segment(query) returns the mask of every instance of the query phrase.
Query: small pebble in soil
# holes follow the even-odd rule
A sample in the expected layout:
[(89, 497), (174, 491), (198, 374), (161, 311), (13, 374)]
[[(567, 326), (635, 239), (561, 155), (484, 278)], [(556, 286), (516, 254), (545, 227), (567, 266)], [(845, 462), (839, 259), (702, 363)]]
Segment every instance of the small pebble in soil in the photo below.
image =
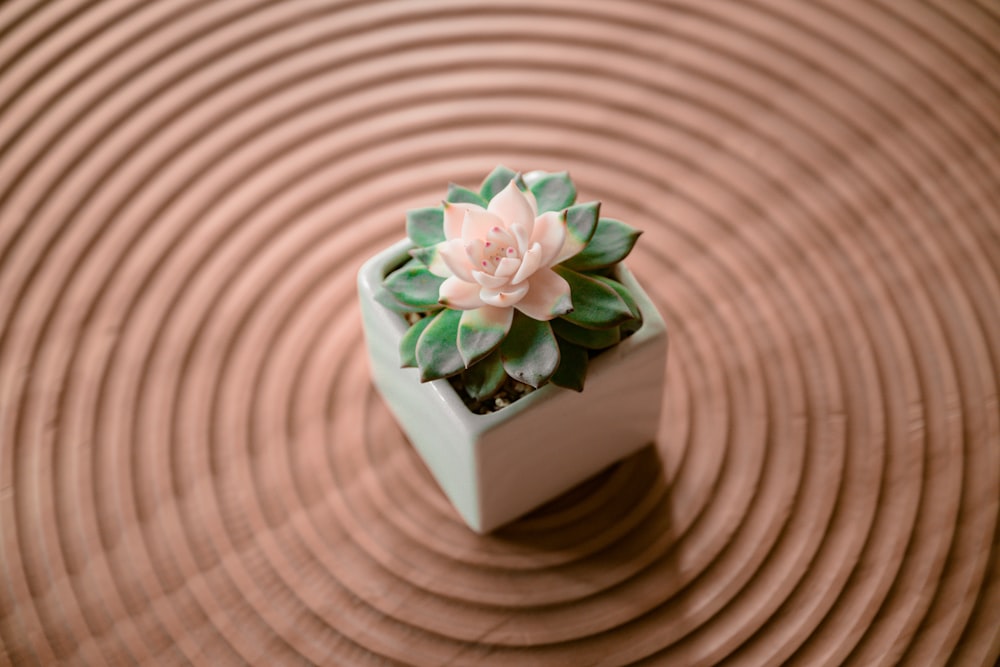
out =
[(461, 398), (470, 411), (483, 415), (501, 410), (534, 390), (531, 386), (517, 381), (509, 376), (499, 390), (491, 396), (478, 400), (469, 396), (465, 389), (461, 375), (456, 375), (448, 378), (449, 382)]

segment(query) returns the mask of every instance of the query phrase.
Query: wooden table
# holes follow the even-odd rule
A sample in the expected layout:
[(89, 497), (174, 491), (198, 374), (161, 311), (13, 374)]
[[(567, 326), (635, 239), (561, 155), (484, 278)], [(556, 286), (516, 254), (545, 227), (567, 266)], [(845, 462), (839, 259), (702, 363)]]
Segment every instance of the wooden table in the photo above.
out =
[[(16, 0), (0, 6), (0, 664), (561, 665), (603, 664), (993, 665), (1000, 655), (998, 525), (1000, 489), (1000, 4), (989, 2), (584, 2), (580, 0), (384, 2), (181, 0), (103, 2)], [(353, 282), (362, 260), (402, 236), (405, 209), (437, 204), (449, 179), (472, 186), (498, 162), (519, 169), (570, 169), (583, 200), (602, 199), (604, 213), (646, 230), (629, 263), (669, 321), (671, 347), (659, 441), (524, 520), (485, 538), (464, 528), (370, 386)]]

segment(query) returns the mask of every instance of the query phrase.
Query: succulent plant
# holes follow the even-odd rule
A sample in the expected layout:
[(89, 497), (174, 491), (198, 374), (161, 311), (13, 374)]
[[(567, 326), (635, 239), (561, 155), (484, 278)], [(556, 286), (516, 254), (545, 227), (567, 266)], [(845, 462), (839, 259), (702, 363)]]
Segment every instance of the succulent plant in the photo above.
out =
[(600, 202), (575, 203), (577, 191), (567, 173), (531, 172), (523, 176), (499, 165), (485, 178), (478, 192), (451, 183), (442, 206), (408, 211), (406, 221), (407, 234), (415, 247), (410, 251), (411, 259), (385, 276), (379, 302), (397, 312), (406, 313), (411, 325), (400, 342), (401, 365), (419, 368), (421, 381), (457, 376), (469, 398), (480, 401), (495, 394), (511, 379), (536, 388), (548, 382), (582, 392), (589, 358), (598, 351), (614, 345), (641, 326), (641, 314), (629, 290), (615, 279), (615, 266), (630, 253), (641, 232), (617, 220), (599, 217)]

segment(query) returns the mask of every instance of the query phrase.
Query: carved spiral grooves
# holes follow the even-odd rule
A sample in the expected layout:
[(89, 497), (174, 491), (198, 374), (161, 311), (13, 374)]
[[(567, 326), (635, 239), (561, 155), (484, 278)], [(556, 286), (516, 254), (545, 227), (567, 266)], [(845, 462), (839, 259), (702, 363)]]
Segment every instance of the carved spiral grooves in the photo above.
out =
[[(0, 9), (0, 664), (592, 664), (832, 664), (993, 665), (1000, 654), (997, 527), (1000, 496), (1000, 9), (995, 2), (571, 2), (173, 0), (161, 2), (24, 0)], [(522, 169), (570, 169), (584, 199), (646, 231), (630, 262), (672, 327), (667, 396), (659, 443), (494, 536), (479, 538), (463, 527), (369, 385), (353, 282), (361, 261), (402, 235), (402, 211), (438, 201), (448, 180), (471, 184), (500, 162)]]

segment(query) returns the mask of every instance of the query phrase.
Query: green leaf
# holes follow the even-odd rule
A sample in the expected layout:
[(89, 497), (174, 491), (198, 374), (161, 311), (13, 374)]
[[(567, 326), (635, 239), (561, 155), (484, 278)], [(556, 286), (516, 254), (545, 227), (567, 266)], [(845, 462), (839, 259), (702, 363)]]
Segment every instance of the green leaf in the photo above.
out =
[(445, 240), (445, 235), (443, 229), (443, 211), (441, 207), (433, 207), (409, 210), (406, 215), (406, 228), (407, 236), (418, 246), (424, 247), (433, 245)]
[(437, 258), (437, 248), (436, 244), (431, 246), (414, 248), (409, 251), (410, 256), (424, 266), (429, 267)]
[(560, 364), (551, 378), (552, 383), (558, 386), (581, 392), (583, 391), (589, 358), (587, 350), (561, 339), (557, 339), (560, 355)]
[(576, 190), (566, 171), (548, 174), (540, 178), (530, 187), (537, 201), (539, 214), (549, 211), (560, 211), (574, 203), (576, 196)]
[(412, 249), (409, 252), (412, 258), (421, 265), (427, 268), (433, 274), (440, 277), (451, 275), (451, 272), (438, 251), (438, 245)]
[(457, 342), (458, 328), (462, 311), (445, 309), (435, 316), (420, 335), (416, 345), (416, 357), (420, 370), (422, 383), (452, 375), (465, 368), (464, 363), (459, 352)]
[(615, 327), (632, 317), (629, 307), (613, 288), (592, 277), (586, 276), (558, 264), (552, 269), (569, 282), (574, 310), (562, 316), (566, 320), (581, 327), (593, 329), (601, 329)]
[(520, 181), (526, 184), (526, 187), (529, 188), (535, 184), (539, 180), (550, 173), (543, 170), (533, 170), (522, 175)]
[(449, 183), (448, 190), (446, 197), (446, 201), (454, 203), (462, 203), (462, 202), (475, 204), (485, 208), (488, 202), (479, 194), (473, 191), (453, 183)]
[(408, 264), (388, 275), (383, 282), (384, 286), (396, 300), (407, 306), (429, 309), (440, 307), (438, 300), (439, 289), (444, 279), (433, 274), (424, 266)]
[(511, 326), (513, 311), (509, 308), (497, 308), (486, 306), (480, 308), (463, 311), (458, 331), (458, 347), (467, 368), (484, 357), (497, 348), (506, 335)]
[(517, 311), (514, 315), (512, 326), (500, 349), (503, 365), (508, 375), (519, 381), (537, 388), (549, 379), (559, 365), (559, 350), (556, 338), (548, 322), (535, 320)]
[(600, 206), (600, 202), (595, 201), (572, 206), (567, 209), (567, 235), (562, 254), (562, 258), (569, 258), (574, 256), (584, 249), (591, 240), (597, 227)]
[(434, 318), (436, 316), (429, 316), (420, 319), (411, 326), (404, 334), (400, 341), (399, 350), (401, 367), (405, 368), (418, 366), (416, 354), (416, 348), (419, 337)]
[(633, 318), (623, 323), (619, 328), (621, 338), (623, 339), (640, 330), (643, 323), (641, 319)]
[(583, 348), (595, 350), (601, 350), (616, 344), (621, 341), (620, 328), (612, 327), (605, 329), (589, 329), (578, 326), (567, 321), (563, 318), (556, 318), (550, 322), (554, 332), (558, 337)]
[[(375, 301), (385, 307), (394, 312), (404, 314), (402, 313), (424, 312), (431, 309), (424, 306), (409, 306), (402, 303), (395, 299), (389, 291), (383, 288), (376, 290), (374, 297)], [(442, 308), (440, 304), (435, 308)]]
[(608, 218), (601, 218), (592, 238), (585, 248), (578, 254), (564, 262), (565, 266), (578, 271), (585, 271), (610, 266), (619, 262), (630, 253), (641, 232), (622, 222)]
[(503, 366), (500, 351), (496, 350), (483, 359), (471, 366), (463, 373), (462, 378), (466, 392), (475, 400), (483, 400), (497, 393), (503, 385), (507, 376)]
[(615, 279), (599, 275), (593, 275), (594, 278), (612, 287), (626, 303), (631, 313), (633, 318), (641, 320), (641, 312), (635, 299), (627, 287)]
[(502, 165), (498, 165), (484, 180), (480, 188), (480, 194), (483, 199), (488, 202), (514, 179), (518, 177), (517, 173)]
[[(641, 329), (643, 321), (642, 314), (637, 302), (632, 294), (626, 286), (617, 280), (607, 275), (602, 275), (604, 271), (610, 270), (603, 270), (601, 274), (590, 273), (586, 274), (614, 288), (619, 295), (627, 304), (633, 316), (624, 322), (618, 327), (619, 337), (623, 339)], [(599, 330), (603, 332), (608, 330)]]

